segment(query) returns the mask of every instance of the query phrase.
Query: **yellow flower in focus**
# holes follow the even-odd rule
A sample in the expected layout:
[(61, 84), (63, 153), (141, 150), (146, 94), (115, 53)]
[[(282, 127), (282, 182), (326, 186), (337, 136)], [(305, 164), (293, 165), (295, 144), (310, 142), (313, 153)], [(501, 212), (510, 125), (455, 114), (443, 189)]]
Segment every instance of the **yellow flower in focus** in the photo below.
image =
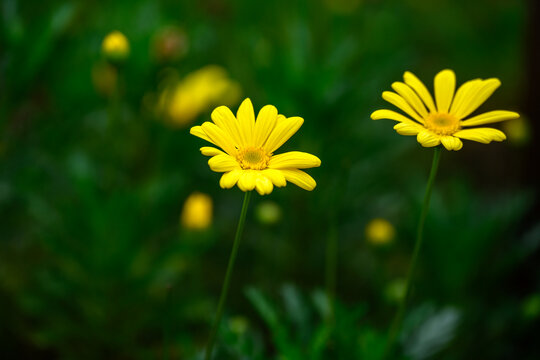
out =
[(104, 55), (108, 58), (112, 60), (123, 60), (128, 57), (130, 50), (129, 42), (125, 35), (118, 31), (113, 31), (107, 35), (104, 39), (102, 43), (102, 51)]
[(392, 87), (396, 92), (384, 91), (382, 98), (402, 110), (408, 117), (391, 110), (377, 110), (370, 115), (373, 120), (386, 119), (394, 120), (400, 122), (393, 128), (401, 135), (412, 135), (417, 136), (417, 140), (423, 147), (433, 147), (442, 143), (447, 150), (460, 150), (463, 145), (461, 139), (466, 139), (488, 144), (492, 141), (502, 141), (507, 138), (502, 131), (487, 127), (473, 127), (518, 118), (519, 114), (515, 112), (498, 110), (481, 114), (468, 118), (479, 106), (483, 104), (500, 85), (500, 81), (494, 77), (486, 80), (476, 79), (463, 83), (455, 93), (456, 79), (453, 70), (443, 70), (436, 75), (434, 80), (435, 102), (423, 83), (413, 74), (409, 72), (404, 72), (404, 82), (393, 82)]
[(194, 192), (186, 199), (181, 216), (181, 223), (185, 228), (195, 230), (203, 230), (209, 227), (212, 223), (213, 203), (211, 197), (205, 194), (197, 192)]
[(278, 113), (277, 109), (271, 105), (264, 106), (255, 118), (254, 110), (250, 99), (245, 99), (240, 106), (236, 118), (227, 106), (221, 106), (215, 109), (211, 115), (213, 122), (206, 122), (199, 126), (192, 127), (190, 133), (219, 147), (225, 151), (212, 147), (204, 147), (200, 149), (203, 155), (211, 156), (208, 163), (212, 171), (224, 173), (220, 181), (220, 187), (225, 188), (231, 188), (237, 184), (242, 191), (250, 191), (254, 189), (261, 195), (270, 194), (274, 186), (283, 187), (289, 181), (306, 190), (311, 191), (317, 186), (315, 180), (301, 169), (311, 168), (320, 166), (321, 160), (315, 156), (307, 153), (295, 151), (274, 155), (275, 151), (289, 139), (301, 126), (304, 120), (299, 117), (292, 117), (288, 118)]
[(210, 65), (188, 74), (185, 78), (174, 85), (169, 87), (161, 94), (158, 105), (158, 108), (162, 110), (168, 121), (177, 126), (185, 126), (193, 122), (197, 116), (219, 103), (231, 104), (235, 103), (239, 100), (241, 91), (238, 83), (230, 79), (225, 69), (218, 66)]
[(394, 239), (395, 235), (395, 228), (390, 222), (385, 219), (381, 218), (375, 218), (370, 221), (367, 225), (365, 231), (367, 240), (371, 243), (377, 245), (381, 245), (386, 244), (390, 242)]

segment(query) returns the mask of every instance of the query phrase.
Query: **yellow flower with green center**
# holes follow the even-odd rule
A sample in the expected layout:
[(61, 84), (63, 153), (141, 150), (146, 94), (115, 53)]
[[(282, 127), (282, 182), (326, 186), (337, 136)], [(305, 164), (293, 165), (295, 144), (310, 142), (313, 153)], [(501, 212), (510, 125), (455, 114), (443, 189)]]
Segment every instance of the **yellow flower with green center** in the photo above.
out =
[(455, 93), (456, 79), (453, 70), (443, 70), (436, 75), (434, 80), (435, 102), (423, 83), (413, 74), (409, 72), (404, 73), (404, 82), (393, 82), (392, 87), (396, 92), (384, 91), (382, 98), (400, 109), (410, 117), (407, 117), (397, 112), (389, 110), (377, 110), (370, 115), (373, 120), (388, 119), (398, 121), (394, 128), (400, 135), (416, 135), (419, 143), (425, 147), (432, 147), (441, 144), (448, 150), (460, 150), (463, 145), (461, 138), (488, 144), (492, 141), (502, 141), (507, 138), (502, 131), (493, 128), (476, 126), (519, 118), (519, 114), (515, 112), (498, 110), (469, 117), (478, 107), (484, 103), (501, 84), (499, 80), (495, 78), (485, 79), (476, 79), (463, 83)]
[(220, 181), (220, 187), (225, 188), (232, 188), (236, 183), (242, 191), (250, 191), (254, 189), (261, 195), (270, 194), (274, 186), (283, 187), (288, 181), (306, 190), (312, 191), (316, 185), (315, 179), (300, 169), (306, 169), (320, 166), (321, 162), (319, 158), (307, 153), (295, 151), (274, 155), (275, 151), (297, 132), (304, 120), (300, 117), (292, 117), (288, 118), (278, 113), (277, 109), (271, 105), (264, 106), (259, 112), (256, 119), (250, 99), (245, 99), (239, 107), (236, 117), (227, 106), (221, 106), (215, 109), (211, 115), (213, 122), (206, 122), (199, 126), (192, 127), (190, 133), (220, 147), (223, 151), (213, 147), (204, 147), (200, 149), (203, 155), (211, 156), (208, 163), (212, 171), (224, 173)]

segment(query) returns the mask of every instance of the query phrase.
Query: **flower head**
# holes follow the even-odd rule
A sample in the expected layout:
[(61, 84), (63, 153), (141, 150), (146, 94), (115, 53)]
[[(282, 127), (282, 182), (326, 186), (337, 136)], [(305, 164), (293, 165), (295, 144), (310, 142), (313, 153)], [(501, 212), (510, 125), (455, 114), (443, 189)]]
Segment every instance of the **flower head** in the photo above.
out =
[(129, 55), (130, 49), (129, 42), (125, 35), (118, 31), (113, 31), (104, 38), (102, 45), (102, 51), (104, 55), (108, 58), (112, 60), (124, 60)]
[(254, 189), (262, 195), (271, 193), (274, 186), (282, 187), (289, 181), (306, 190), (312, 191), (316, 185), (315, 180), (306, 173), (300, 170), (320, 166), (320, 159), (313, 155), (307, 153), (295, 151), (274, 155), (275, 151), (289, 139), (300, 127), (303, 123), (303, 119), (299, 117), (292, 117), (288, 118), (278, 113), (277, 109), (271, 105), (264, 106), (259, 112), (256, 119), (250, 99), (245, 99), (239, 107), (236, 118), (227, 106), (221, 106), (215, 109), (211, 115), (213, 122), (206, 122), (199, 126), (192, 127), (190, 133), (219, 147), (225, 151), (212, 147), (204, 147), (200, 149), (203, 155), (211, 156), (208, 163), (212, 171), (224, 173), (220, 181), (220, 187), (225, 188), (232, 188), (236, 183), (242, 191), (250, 191)]
[(469, 117), (479, 106), (483, 104), (500, 85), (500, 81), (494, 77), (486, 80), (476, 79), (463, 83), (455, 93), (456, 79), (453, 70), (443, 70), (436, 75), (434, 80), (435, 102), (423, 83), (413, 74), (409, 72), (404, 72), (404, 82), (395, 82), (391, 85), (395, 92), (383, 91), (383, 99), (402, 110), (408, 117), (391, 110), (377, 110), (370, 115), (373, 120), (386, 119), (394, 120), (400, 122), (393, 127), (400, 135), (416, 135), (419, 143), (425, 147), (432, 147), (441, 144), (448, 150), (460, 150), (463, 145), (461, 139), (466, 139), (488, 144), (492, 141), (502, 141), (507, 138), (501, 130), (485, 127), (471, 127), (518, 118), (519, 114), (515, 112), (498, 110)]
[(208, 65), (189, 74), (179, 81), (176, 81), (164, 89), (159, 98), (157, 106), (159, 111), (171, 125), (178, 127), (186, 126), (190, 124), (202, 113), (209, 110), (218, 103), (232, 104), (239, 102), (241, 90), (239, 84), (235, 81), (229, 78), (227, 71), (223, 68), (215, 65)]
[(394, 239), (396, 232), (394, 226), (388, 220), (381, 218), (375, 218), (370, 221), (367, 225), (365, 231), (368, 241), (375, 245), (382, 245), (390, 243)]
[(193, 192), (185, 201), (181, 215), (181, 222), (184, 227), (188, 229), (198, 230), (202, 230), (207, 228), (211, 225), (212, 221), (213, 202), (211, 197), (205, 194), (197, 192)]

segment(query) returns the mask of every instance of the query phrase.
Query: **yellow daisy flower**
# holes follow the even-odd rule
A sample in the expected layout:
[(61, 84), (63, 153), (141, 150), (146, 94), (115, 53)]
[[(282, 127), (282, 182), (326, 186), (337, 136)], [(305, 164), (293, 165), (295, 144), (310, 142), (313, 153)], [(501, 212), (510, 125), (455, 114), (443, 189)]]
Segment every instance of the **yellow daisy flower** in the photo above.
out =
[(492, 111), (467, 118), (471, 114), (490, 97), (493, 92), (501, 85), (500, 81), (494, 77), (486, 80), (476, 79), (463, 83), (455, 93), (456, 79), (453, 70), (443, 70), (436, 75), (434, 80), (435, 102), (424, 84), (413, 74), (409, 72), (404, 73), (404, 82), (393, 82), (392, 87), (396, 92), (384, 91), (382, 98), (402, 110), (408, 117), (391, 110), (377, 110), (370, 115), (373, 120), (386, 119), (394, 120), (400, 122), (393, 128), (401, 135), (417, 135), (417, 140), (423, 147), (432, 147), (441, 144), (448, 150), (460, 150), (463, 145), (461, 138), (488, 144), (492, 141), (502, 141), (507, 138), (502, 131), (493, 128), (485, 127), (468, 128), (476, 126), (519, 118), (519, 114), (515, 112), (498, 110)]
[(315, 188), (316, 182), (311, 176), (301, 170), (320, 166), (321, 162), (319, 158), (307, 153), (295, 151), (274, 155), (275, 151), (289, 139), (301, 126), (304, 120), (299, 117), (292, 117), (288, 118), (278, 113), (277, 109), (271, 105), (266, 105), (260, 110), (256, 119), (251, 101), (248, 97), (241, 103), (236, 118), (227, 106), (221, 106), (215, 109), (211, 115), (213, 122), (206, 122), (199, 126), (192, 127), (190, 133), (219, 147), (225, 151), (212, 147), (204, 147), (200, 148), (202, 155), (211, 156), (208, 162), (211, 170), (217, 172), (223, 172), (220, 182), (221, 188), (232, 188), (236, 183), (242, 191), (250, 191), (254, 189), (261, 195), (270, 194), (274, 186), (283, 187), (288, 181), (306, 190), (310, 191)]

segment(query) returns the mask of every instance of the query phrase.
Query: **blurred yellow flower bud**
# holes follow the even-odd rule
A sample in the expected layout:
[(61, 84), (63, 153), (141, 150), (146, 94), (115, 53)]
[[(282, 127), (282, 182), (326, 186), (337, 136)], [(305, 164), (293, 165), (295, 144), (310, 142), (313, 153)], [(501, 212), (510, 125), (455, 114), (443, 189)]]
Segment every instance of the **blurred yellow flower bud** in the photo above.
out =
[(370, 221), (367, 225), (365, 231), (366, 237), (369, 242), (375, 245), (381, 245), (390, 243), (394, 239), (395, 235), (395, 228), (390, 222), (385, 219), (381, 218), (375, 218)]
[(185, 228), (195, 230), (203, 230), (209, 227), (212, 223), (213, 203), (210, 196), (199, 192), (193, 192), (186, 200), (184, 204), (181, 216), (181, 223)]
[(226, 70), (218, 66), (211, 65), (200, 69), (189, 74), (183, 79), (165, 88), (159, 97), (157, 106), (159, 111), (169, 123), (179, 127), (188, 126), (202, 113), (211, 109), (216, 105), (231, 105), (235, 103), (240, 99), (241, 93), (239, 84), (229, 78)]
[(509, 142), (515, 145), (520, 146), (528, 144), (530, 140), (531, 134), (530, 123), (529, 125), (528, 119), (524, 117), (520, 117), (520, 118), (509, 121), (503, 122), (502, 127), (504, 132), (507, 136)]
[(282, 214), (281, 209), (276, 203), (272, 201), (267, 200), (259, 203), (255, 209), (255, 215), (257, 220), (261, 223), (267, 225), (272, 225), (277, 223), (281, 218)]
[(125, 35), (118, 31), (113, 31), (107, 35), (104, 39), (102, 43), (102, 52), (107, 59), (115, 61), (120, 61), (125, 59), (129, 56), (130, 48), (129, 42)]

